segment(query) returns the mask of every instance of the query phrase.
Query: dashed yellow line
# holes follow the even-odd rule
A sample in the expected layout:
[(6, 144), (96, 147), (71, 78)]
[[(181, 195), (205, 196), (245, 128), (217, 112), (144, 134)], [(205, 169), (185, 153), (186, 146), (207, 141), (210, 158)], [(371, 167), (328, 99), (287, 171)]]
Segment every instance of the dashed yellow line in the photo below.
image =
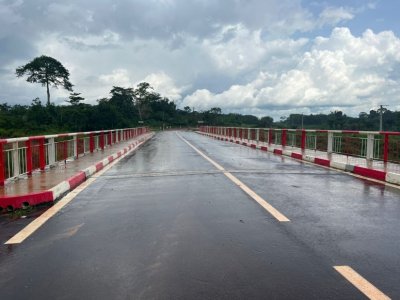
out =
[(384, 300), (391, 299), (372, 284), (353, 269), (348, 266), (334, 266), (334, 269), (338, 272), (344, 277), (351, 283), (366, 296), (370, 299), (379, 300)]
[(251, 189), (236, 177), (232, 174), (224, 169), (223, 167), (203, 153), (184, 138), (181, 135), (177, 134), (180, 139), (181, 139), (205, 159), (215, 166), (218, 170), (222, 171), (224, 175), (228, 178), (240, 188), (253, 199), (259, 204), (274, 217), (281, 222), (289, 222), (290, 220), (284, 215), (276, 209), (270, 204)]

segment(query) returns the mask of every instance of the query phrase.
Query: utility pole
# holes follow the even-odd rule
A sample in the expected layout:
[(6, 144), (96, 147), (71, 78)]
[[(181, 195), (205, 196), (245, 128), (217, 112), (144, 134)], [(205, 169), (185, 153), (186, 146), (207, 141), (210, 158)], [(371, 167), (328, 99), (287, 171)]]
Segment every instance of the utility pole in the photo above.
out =
[(379, 131), (383, 131), (383, 115), (384, 107), (390, 106), (388, 105), (380, 105), (380, 108), (378, 110), (380, 114), (380, 127)]

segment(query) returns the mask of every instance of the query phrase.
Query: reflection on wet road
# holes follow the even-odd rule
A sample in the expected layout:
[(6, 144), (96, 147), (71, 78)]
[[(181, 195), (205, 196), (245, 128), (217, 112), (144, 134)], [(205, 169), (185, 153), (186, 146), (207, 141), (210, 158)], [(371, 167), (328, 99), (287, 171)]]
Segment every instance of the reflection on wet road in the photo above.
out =
[[(234, 144), (215, 140), (188, 132), (180, 132), (182, 139), (174, 132), (164, 132), (157, 135), (133, 155), (125, 158), (83, 190), (64, 208), (21, 244), (13, 247), (11, 252), (4, 244), (0, 258), (0, 279), (1, 299), (155, 299), (271, 299), (362, 299), (366, 297), (346, 275), (354, 270), (381, 292), (394, 299), (400, 298), (400, 191), (329, 170)], [(291, 222), (280, 222), (257, 202), (236, 182), (225, 174), (230, 174), (251, 191), (288, 218)], [(222, 170), (211, 163), (204, 156), (220, 165)]]

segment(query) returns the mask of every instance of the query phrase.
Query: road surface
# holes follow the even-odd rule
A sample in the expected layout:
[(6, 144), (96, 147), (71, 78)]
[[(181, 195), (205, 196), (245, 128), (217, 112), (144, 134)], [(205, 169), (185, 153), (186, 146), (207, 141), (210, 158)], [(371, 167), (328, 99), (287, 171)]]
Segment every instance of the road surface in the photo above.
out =
[[(20, 244), (2, 246), (0, 258), (0, 299), (366, 299), (365, 293), (334, 267), (345, 266), (354, 271), (372, 286), (372, 295), (400, 299), (400, 190), (350, 176), (346, 174), (231, 143), (214, 140), (194, 133), (181, 131), (159, 133), (135, 153), (123, 159), (107, 172), (99, 176), (58, 213)], [(286, 217), (286, 221), (280, 220), (262, 205), (262, 201)]]

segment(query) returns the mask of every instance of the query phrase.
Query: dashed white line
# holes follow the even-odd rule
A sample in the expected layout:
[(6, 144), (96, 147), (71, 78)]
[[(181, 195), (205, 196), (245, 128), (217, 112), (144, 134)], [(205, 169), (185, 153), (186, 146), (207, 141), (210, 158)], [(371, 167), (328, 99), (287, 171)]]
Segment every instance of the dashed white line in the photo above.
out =
[(248, 195), (259, 204), (274, 217), (281, 222), (289, 222), (290, 220), (284, 215), (276, 209), (270, 204), (251, 189), (236, 177), (232, 174), (224, 169), (223, 167), (203, 153), (179, 134), (176, 135), (181, 139), (205, 159), (215, 166), (218, 170), (222, 171), (224, 175), (228, 178), (240, 188)]

